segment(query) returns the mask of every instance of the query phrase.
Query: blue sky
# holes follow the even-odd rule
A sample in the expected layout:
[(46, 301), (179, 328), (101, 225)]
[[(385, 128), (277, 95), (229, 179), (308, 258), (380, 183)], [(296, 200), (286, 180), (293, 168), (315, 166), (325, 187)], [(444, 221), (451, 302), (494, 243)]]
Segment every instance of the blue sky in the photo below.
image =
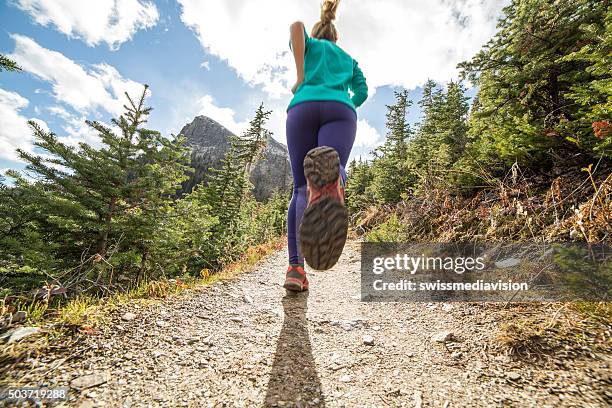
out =
[[(307, 0), (234, 0), (230, 2), (210, 0), (101, 0), (94, 2), (72, 0), (9, 0), (0, 4), (0, 53), (12, 56), (25, 70), (21, 73), (0, 73), (0, 169), (24, 168), (13, 152), (16, 147), (32, 150), (32, 137), (24, 121), (34, 118), (69, 143), (84, 141), (96, 144), (96, 136), (84, 125), (84, 118), (108, 122), (121, 111), (123, 89), (135, 93), (146, 83), (152, 88), (147, 103), (154, 108), (148, 126), (165, 134), (178, 133), (182, 126), (199, 114), (210, 116), (236, 133), (241, 132), (261, 101), (274, 112), (268, 125), (277, 140), (285, 144), (284, 126), (285, 110), (291, 96), (289, 89), (295, 79), (293, 63), (287, 45), (289, 24), (299, 18), (310, 28), (317, 18), (319, 2)], [(414, 1), (384, 0), (375, 3), (356, 0), (343, 0), (338, 13), (339, 45), (359, 61), (370, 87), (371, 98), (358, 110), (359, 121), (357, 141), (352, 157), (364, 156), (384, 140), (385, 105), (393, 102), (393, 91), (406, 87), (415, 103), (409, 118), (415, 123), (420, 118), (416, 103), (420, 96), (421, 86), (429, 76), (440, 83), (456, 78), (456, 64), (474, 54), (494, 32), (496, 19), (506, 0), (460, 0), (418, 0)]]

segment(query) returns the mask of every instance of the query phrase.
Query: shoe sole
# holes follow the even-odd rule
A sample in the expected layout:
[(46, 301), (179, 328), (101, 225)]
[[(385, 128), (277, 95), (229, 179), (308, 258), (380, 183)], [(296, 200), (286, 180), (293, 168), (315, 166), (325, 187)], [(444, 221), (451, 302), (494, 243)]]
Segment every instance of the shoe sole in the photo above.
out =
[(301, 283), (289, 281), (286, 281), (283, 286), (286, 290), (294, 292), (300, 292), (308, 290), (308, 286), (305, 286)]
[[(305, 210), (300, 226), (300, 241), (302, 254), (309, 266), (316, 270), (327, 270), (334, 266), (342, 253), (346, 240), (348, 229), (348, 213), (345, 206), (338, 201), (330, 197), (323, 197)], [(336, 181), (339, 175), (340, 160), (337, 151), (330, 147), (325, 146), (310, 150), (304, 160), (304, 174), (310, 184), (319, 188)]]

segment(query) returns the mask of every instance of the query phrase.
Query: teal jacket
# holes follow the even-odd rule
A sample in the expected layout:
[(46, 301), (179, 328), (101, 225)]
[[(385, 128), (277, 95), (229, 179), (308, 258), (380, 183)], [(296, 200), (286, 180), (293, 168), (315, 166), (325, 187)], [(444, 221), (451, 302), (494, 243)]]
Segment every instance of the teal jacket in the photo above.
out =
[[(304, 29), (305, 39), (305, 45), (304, 68), (305, 76), (304, 80), (297, 89), (294, 96), (290, 102), (287, 110), (300, 102), (328, 100), (343, 102), (355, 110), (367, 99), (368, 89), (366, 81), (360, 68), (355, 60), (333, 42), (323, 39), (310, 38)], [(349, 89), (353, 92), (353, 96), (349, 97)], [(288, 46), (291, 50), (291, 40)]]

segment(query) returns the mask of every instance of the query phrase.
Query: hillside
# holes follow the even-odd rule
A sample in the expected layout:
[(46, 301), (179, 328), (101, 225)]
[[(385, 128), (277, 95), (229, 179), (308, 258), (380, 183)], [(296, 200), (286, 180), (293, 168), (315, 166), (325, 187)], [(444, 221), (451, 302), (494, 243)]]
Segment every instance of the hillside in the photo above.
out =
[[(197, 116), (189, 123), (185, 125), (179, 134), (186, 136), (186, 145), (192, 149), (191, 160), (191, 166), (196, 170), (183, 185), (183, 192), (191, 192), (194, 186), (206, 180), (210, 168), (219, 168), (223, 158), (230, 148), (230, 139), (233, 135), (231, 131), (209, 117), (203, 116)], [(249, 178), (254, 187), (253, 194), (258, 201), (262, 201), (271, 197), (276, 191), (289, 191), (292, 182), (287, 147), (268, 136), (267, 144), (258, 157), (251, 171)]]

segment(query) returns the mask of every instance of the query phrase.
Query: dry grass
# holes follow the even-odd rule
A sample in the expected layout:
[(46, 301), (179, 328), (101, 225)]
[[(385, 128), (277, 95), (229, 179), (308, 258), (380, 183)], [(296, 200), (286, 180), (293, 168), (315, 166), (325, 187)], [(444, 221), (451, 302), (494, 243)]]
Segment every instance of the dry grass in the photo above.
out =
[[(400, 203), (392, 209), (373, 206), (355, 215), (352, 220), (355, 235), (365, 235), (366, 240), (397, 242), (454, 242), (470, 241), (489, 242), (563, 242), (572, 241), (610, 244), (612, 240), (612, 171), (604, 162), (594, 167), (561, 169), (550, 171), (554, 176), (526, 175), (516, 166), (493, 186), (479, 191), (470, 197), (453, 195), (445, 188), (426, 185), (417, 196)], [(612, 308), (609, 302), (575, 302), (564, 304), (541, 304), (515, 305), (509, 310), (500, 313), (499, 318), (503, 323), (495, 341), (503, 353), (534, 359), (563, 350), (576, 354), (612, 349)]]
[(612, 242), (612, 172), (602, 164), (599, 168), (570, 169), (548, 179), (544, 177), (524, 174), (517, 166), (494, 186), (481, 190), (469, 198), (451, 194), (447, 188), (430, 186), (423, 188), (419, 195), (390, 208), (371, 207), (355, 215), (352, 220), (354, 230), (359, 234), (368, 235), (385, 228), (385, 223), (395, 215), (403, 226), (402, 234), (414, 241), (427, 242), (488, 241), (523, 242), (527, 241), (548, 242), (579, 241), (593, 243)]
[[(99, 326), (107, 323), (114, 311), (129, 303), (149, 304), (181, 293), (187, 290), (211, 284), (220, 280), (234, 279), (266, 256), (282, 247), (285, 242), (284, 238), (266, 244), (262, 244), (251, 248), (238, 260), (217, 273), (212, 274), (206, 270), (202, 271), (199, 277), (186, 280), (168, 279), (144, 282), (130, 291), (115, 294), (102, 298), (79, 296), (55, 308), (46, 303), (36, 302), (23, 306), (22, 310), (28, 311), (27, 324), (44, 328), (40, 335), (32, 336), (11, 345), (0, 345), (0, 387), (9, 378), (12, 367), (32, 357), (39, 356), (51, 347), (66, 347), (65, 344), (76, 342), (83, 336), (95, 334)], [(4, 305), (4, 301), (0, 300), (0, 319), (3, 313), (9, 313), (14, 307), (9, 308)]]
[(520, 358), (530, 360), (540, 360), (548, 357), (590, 355), (599, 352), (608, 352), (612, 347), (612, 306), (607, 302), (572, 302), (570, 303), (531, 304), (520, 305), (499, 314), (500, 320), (505, 321), (502, 325), (494, 340), (501, 352)]

